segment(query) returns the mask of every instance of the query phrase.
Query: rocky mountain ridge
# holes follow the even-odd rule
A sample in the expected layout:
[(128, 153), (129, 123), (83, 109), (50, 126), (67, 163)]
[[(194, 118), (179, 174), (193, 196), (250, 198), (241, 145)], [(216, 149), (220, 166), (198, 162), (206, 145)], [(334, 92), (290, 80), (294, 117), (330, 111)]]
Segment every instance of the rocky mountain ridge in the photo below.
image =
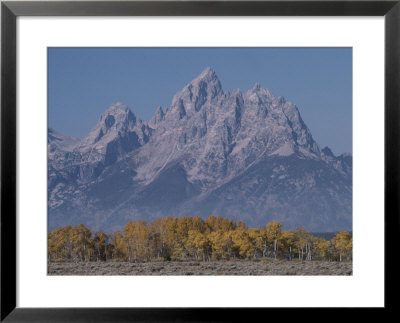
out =
[(117, 229), (130, 220), (144, 219), (151, 220), (161, 216), (199, 215), (203, 217), (213, 214), (243, 220), (250, 226), (261, 226), (272, 220), (282, 221), (287, 229), (302, 226), (315, 231), (333, 231), (339, 229), (351, 229), (352, 217), (352, 157), (348, 153), (336, 157), (329, 148), (320, 149), (300, 115), (298, 107), (281, 97), (276, 97), (267, 89), (258, 84), (244, 94), (239, 90), (225, 93), (216, 74), (211, 68), (207, 68), (174, 96), (170, 108), (159, 107), (153, 117), (148, 123), (137, 118), (128, 107), (120, 103), (112, 104), (103, 114), (95, 127), (81, 140), (57, 134), (54, 130), (49, 130), (48, 142), (49, 150), (49, 228), (65, 224), (84, 223), (95, 228)]

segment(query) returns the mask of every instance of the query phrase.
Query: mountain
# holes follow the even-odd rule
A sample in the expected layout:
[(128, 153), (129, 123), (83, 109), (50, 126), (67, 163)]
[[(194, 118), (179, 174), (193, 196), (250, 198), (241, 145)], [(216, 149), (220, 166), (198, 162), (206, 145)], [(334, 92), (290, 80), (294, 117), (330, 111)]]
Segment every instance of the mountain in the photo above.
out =
[(261, 226), (273, 220), (282, 222), (286, 228), (296, 228), (302, 226), (313, 231), (352, 230), (352, 156), (348, 153), (336, 157), (328, 147), (320, 149), (303, 120), (297, 106), (281, 97), (276, 97), (267, 89), (258, 84), (244, 94), (239, 90), (224, 92), (215, 71), (208, 67), (174, 96), (170, 108), (159, 107), (148, 123), (137, 118), (127, 106), (117, 103), (110, 106), (87, 136), (81, 140), (60, 135), (49, 129), (48, 141), (49, 151), (48, 158), (49, 176), (48, 195), (49, 229), (68, 224), (84, 223), (93, 228), (108, 230), (120, 229), (127, 221), (142, 219), (150, 221), (162, 216), (183, 216), (188, 215), (206, 217), (212, 214), (245, 221), (249, 226)]

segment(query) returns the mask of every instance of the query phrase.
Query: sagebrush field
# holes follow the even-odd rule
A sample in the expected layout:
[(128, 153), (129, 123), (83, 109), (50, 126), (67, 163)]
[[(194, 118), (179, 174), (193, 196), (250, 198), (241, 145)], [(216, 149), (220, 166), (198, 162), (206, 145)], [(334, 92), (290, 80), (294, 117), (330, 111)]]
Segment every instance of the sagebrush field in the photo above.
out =
[(195, 261), (181, 262), (174, 261), (137, 263), (121, 262), (84, 262), (48, 263), (48, 275), (272, 275), (276, 276), (281, 275), (352, 275), (352, 262), (303, 261), (293, 260), (294, 261), (278, 260), (263, 260), (257, 261), (239, 260), (237, 261), (215, 261), (199, 262)]

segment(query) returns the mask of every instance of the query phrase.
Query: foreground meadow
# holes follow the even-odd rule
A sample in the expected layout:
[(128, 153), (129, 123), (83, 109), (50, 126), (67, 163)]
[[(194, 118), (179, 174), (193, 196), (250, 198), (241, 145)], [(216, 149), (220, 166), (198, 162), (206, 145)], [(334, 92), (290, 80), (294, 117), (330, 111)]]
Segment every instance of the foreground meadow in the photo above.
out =
[(151, 262), (138, 263), (120, 262), (60, 262), (48, 264), (48, 274), (51, 275), (247, 275), (271, 275), (275, 276), (282, 275), (352, 275), (352, 262), (305, 261), (300, 261), (296, 260), (290, 261), (284, 260), (264, 259), (259, 261), (249, 260), (225, 261), (207, 261), (203, 262), (193, 261), (187, 261), (183, 262), (175, 261)]

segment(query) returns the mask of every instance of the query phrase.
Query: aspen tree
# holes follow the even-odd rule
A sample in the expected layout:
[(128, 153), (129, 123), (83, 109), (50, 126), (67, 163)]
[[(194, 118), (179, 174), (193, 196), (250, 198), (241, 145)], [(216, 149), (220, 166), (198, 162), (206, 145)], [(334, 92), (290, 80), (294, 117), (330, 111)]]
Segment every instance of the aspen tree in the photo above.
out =
[(347, 257), (351, 254), (352, 246), (352, 239), (349, 232), (344, 231), (340, 231), (338, 232), (337, 232), (335, 237), (332, 239), (332, 243), (335, 251), (338, 253), (339, 257), (339, 261), (342, 262), (345, 257)]
[(281, 227), (282, 229), (282, 224), (278, 222), (274, 221), (276, 222), (271, 222), (267, 224), (267, 228), (266, 232), (268, 240), (273, 242), (274, 257), (275, 259), (277, 258), (278, 244), (282, 234)]

